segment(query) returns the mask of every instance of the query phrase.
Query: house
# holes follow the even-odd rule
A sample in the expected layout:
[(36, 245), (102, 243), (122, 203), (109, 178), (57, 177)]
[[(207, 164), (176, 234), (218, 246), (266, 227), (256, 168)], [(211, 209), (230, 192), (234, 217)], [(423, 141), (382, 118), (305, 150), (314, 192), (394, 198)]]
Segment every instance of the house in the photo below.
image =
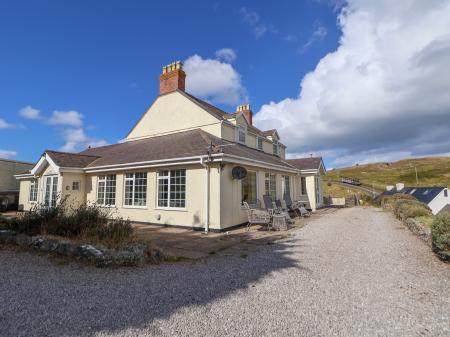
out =
[(321, 176), (326, 174), (325, 166), (321, 157), (311, 157), (307, 158), (288, 159), (287, 162), (296, 168), (299, 172), (300, 177), (299, 178), (300, 182), (299, 189), (297, 196), (297, 200), (305, 203), (308, 208), (314, 211), (318, 208), (322, 207), (323, 205), (322, 183)]
[(222, 231), (247, 222), (247, 215), (242, 206), (243, 201), (254, 203), (266, 194), (279, 199), (288, 192), (293, 200), (302, 196), (300, 171), (285, 159), (286, 146), (282, 143), (276, 130), (261, 131), (252, 124), (252, 112), (249, 104), (239, 105), (234, 113), (228, 113), (185, 92), (185, 74), (180, 61), (164, 67), (160, 79), (160, 93), (149, 108), (131, 129), (123, 141), (117, 144), (87, 149), (79, 153), (68, 153), (46, 150), (28, 174), (16, 175), (20, 182), (20, 202), (27, 211), (37, 201), (51, 206), (56, 204), (58, 198), (68, 198), (68, 202), (74, 206), (86, 202), (95, 203), (104, 207), (115, 207), (118, 214), (135, 222), (169, 225), (216, 231)]
[(394, 186), (390, 185), (387, 186), (385, 191), (378, 196), (377, 195), (377, 199), (387, 196), (401, 194), (411, 195), (419, 201), (424, 203), (428, 205), (434, 215), (438, 214), (440, 212), (447, 207), (450, 203), (449, 191), (447, 187), (405, 187), (403, 183), (399, 183)]
[(32, 168), (35, 164), (31, 163), (13, 160), (0, 159), (0, 210), (12, 209), (16, 208), (18, 204), (19, 194), (19, 182), (15, 179), (14, 175), (24, 172)]

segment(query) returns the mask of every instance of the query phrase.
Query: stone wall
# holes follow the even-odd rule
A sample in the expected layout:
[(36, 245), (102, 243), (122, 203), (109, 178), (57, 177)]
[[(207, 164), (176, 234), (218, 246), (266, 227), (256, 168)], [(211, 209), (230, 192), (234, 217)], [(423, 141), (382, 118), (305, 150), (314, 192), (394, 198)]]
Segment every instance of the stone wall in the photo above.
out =
[(145, 263), (151, 263), (155, 264), (160, 263), (163, 259), (163, 255), (160, 250), (152, 248), (144, 244), (137, 244), (119, 249), (109, 249), (101, 245), (79, 244), (74, 243), (68, 240), (49, 238), (42, 236), (30, 236), (23, 234), (17, 234), (16, 232), (8, 230), (0, 230), (0, 245), (13, 245), (72, 258), (91, 263), (98, 267), (117, 266), (132, 266), (141, 265)]

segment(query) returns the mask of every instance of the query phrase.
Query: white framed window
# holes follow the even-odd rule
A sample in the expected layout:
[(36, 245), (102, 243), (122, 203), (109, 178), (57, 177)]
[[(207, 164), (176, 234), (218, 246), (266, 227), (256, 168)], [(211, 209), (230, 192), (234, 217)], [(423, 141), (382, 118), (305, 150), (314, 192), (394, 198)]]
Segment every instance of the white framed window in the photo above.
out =
[(288, 176), (282, 176), (282, 193), (283, 199), (285, 195), (290, 195), (291, 190), (290, 185), (290, 177)]
[(44, 195), (44, 205), (47, 207), (55, 207), (56, 205), (57, 200), (58, 196), (57, 190), (58, 182), (58, 176), (46, 176), (45, 178)]
[(278, 155), (279, 153), (279, 147), (278, 142), (274, 141), (273, 144), (273, 153), (274, 155)]
[(263, 138), (261, 137), (257, 137), (257, 149), (262, 151), (263, 149)]
[(246, 128), (244, 126), (240, 126), (240, 124), (237, 128), (238, 133), (237, 137), (237, 141), (240, 143), (245, 144), (246, 142)]
[(124, 206), (144, 207), (146, 206), (147, 190), (147, 172), (136, 172), (134, 173), (128, 173), (125, 175), (124, 202)]
[(29, 200), (31, 202), (35, 202), (37, 201), (38, 187), (38, 179), (32, 179), (30, 182)]
[(256, 172), (252, 171), (247, 171), (247, 174), (245, 178), (241, 180), (241, 203), (246, 202), (251, 205), (253, 205), (257, 203), (257, 176)]
[(301, 193), (302, 195), (306, 195), (307, 194), (306, 185), (306, 177), (301, 177)]
[(115, 206), (116, 188), (116, 175), (98, 175), (97, 190), (97, 204), (104, 206)]
[(274, 202), (276, 198), (276, 175), (274, 174), (269, 173), (265, 173), (265, 195), (269, 195), (272, 199)]
[(169, 170), (159, 171), (157, 179), (158, 181), (157, 207), (161, 208), (182, 209), (186, 207), (186, 169), (180, 169), (178, 170)]
[(72, 190), (75, 191), (79, 191), (80, 189), (80, 182), (78, 181), (73, 181), (72, 184)]

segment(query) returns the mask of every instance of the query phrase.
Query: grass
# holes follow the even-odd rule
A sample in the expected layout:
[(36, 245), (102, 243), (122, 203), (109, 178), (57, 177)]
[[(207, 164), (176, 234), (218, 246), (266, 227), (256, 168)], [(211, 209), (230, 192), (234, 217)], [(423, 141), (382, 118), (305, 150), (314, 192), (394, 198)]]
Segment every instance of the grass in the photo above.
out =
[[(326, 186), (326, 181), (339, 180), (343, 176), (359, 179), (363, 185), (369, 186), (381, 191), (385, 190), (386, 185), (394, 185), (399, 182), (403, 183), (407, 186), (450, 186), (450, 157), (425, 157), (427, 158), (410, 159), (402, 160), (391, 163), (378, 163), (361, 165), (345, 168), (335, 169), (327, 172), (324, 178)], [(417, 169), (419, 184), (416, 183), (415, 166)]]
[(333, 183), (329, 181), (323, 181), (322, 186), (323, 195), (326, 196), (331, 196), (335, 198), (350, 197), (351, 197), (356, 194), (364, 194), (364, 192), (360, 190), (351, 189), (341, 185)]
[(429, 216), (419, 216), (415, 218), (416, 220), (426, 226), (426, 227), (431, 228), (433, 221), (433, 216), (427, 215)]

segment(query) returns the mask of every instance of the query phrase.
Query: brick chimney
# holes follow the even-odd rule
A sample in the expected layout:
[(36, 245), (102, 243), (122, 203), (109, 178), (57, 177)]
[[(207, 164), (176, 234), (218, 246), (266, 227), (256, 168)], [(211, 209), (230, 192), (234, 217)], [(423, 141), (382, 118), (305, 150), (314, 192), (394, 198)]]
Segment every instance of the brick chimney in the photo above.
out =
[(249, 104), (243, 104), (245, 105), (241, 105), (237, 106), (236, 111), (237, 112), (242, 112), (249, 125), (252, 125), (252, 112)]
[(168, 65), (163, 67), (163, 71), (160, 77), (160, 94), (163, 94), (174, 91), (178, 89), (179, 90), (185, 91), (185, 81), (186, 75), (182, 68), (182, 64), (179, 60)]

